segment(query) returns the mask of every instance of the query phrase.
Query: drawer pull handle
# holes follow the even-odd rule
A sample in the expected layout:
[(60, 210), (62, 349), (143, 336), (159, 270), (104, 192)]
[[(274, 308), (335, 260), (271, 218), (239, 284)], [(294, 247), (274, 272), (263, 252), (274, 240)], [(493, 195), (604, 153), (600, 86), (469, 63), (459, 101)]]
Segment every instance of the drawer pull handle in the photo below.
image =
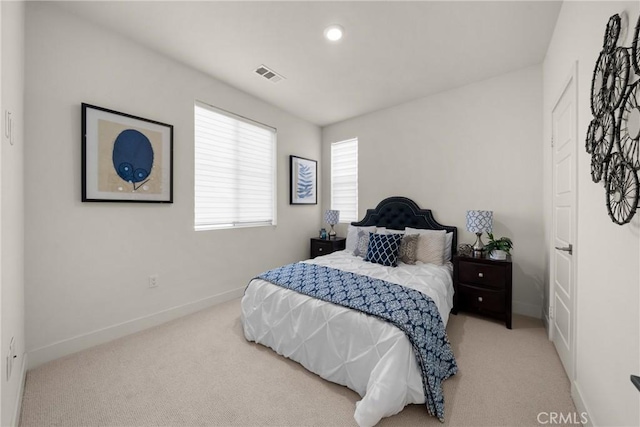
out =
[(323, 251), (323, 248), (318, 248), (318, 251), (321, 252)]
[(482, 272), (480, 272), (479, 274), (478, 272), (478, 277), (483, 278), (484, 276)]
[(478, 297), (478, 301), (481, 302), (483, 301), (483, 297)]

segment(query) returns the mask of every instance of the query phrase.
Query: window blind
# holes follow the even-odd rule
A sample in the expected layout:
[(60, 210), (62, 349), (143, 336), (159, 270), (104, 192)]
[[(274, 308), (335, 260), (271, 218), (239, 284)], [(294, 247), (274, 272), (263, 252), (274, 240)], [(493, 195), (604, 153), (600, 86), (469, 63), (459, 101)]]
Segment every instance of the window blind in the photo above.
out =
[(348, 222), (357, 221), (358, 211), (358, 141), (356, 138), (334, 143), (331, 144), (331, 208), (340, 211), (340, 222)]
[(275, 225), (275, 175), (276, 131), (272, 128), (196, 101), (195, 109), (195, 230), (268, 225)]

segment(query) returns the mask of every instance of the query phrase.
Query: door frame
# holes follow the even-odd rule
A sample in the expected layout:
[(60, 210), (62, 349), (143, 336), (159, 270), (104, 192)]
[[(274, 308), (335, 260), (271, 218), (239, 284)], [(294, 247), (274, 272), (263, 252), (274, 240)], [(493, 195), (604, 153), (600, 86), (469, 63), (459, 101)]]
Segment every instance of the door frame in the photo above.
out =
[(571, 256), (572, 266), (572, 281), (571, 285), (572, 293), (570, 301), (571, 316), (570, 321), (571, 372), (567, 372), (570, 381), (573, 382), (575, 378), (577, 354), (576, 342), (577, 324), (577, 317), (578, 277), (577, 270), (579, 249), (578, 240), (578, 208), (578, 157), (580, 150), (578, 127), (578, 106), (578, 60), (571, 63), (571, 68), (567, 76), (562, 83), (549, 112), (551, 136), (551, 171), (552, 175), (550, 197), (551, 218), (549, 242), (549, 291), (547, 308), (549, 318), (548, 331), (548, 339), (552, 342), (554, 337), (555, 299), (556, 286), (555, 281), (555, 212), (554, 205), (555, 201), (554, 190), (556, 182), (555, 161), (554, 128), (553, 113), (569, 86), (573, 83), (575, 114), (572, 130), (574, 134), (575, 153), (572, 163), (575, 186), (572, 199), (573, 209), (572, 220), (573, 252)]

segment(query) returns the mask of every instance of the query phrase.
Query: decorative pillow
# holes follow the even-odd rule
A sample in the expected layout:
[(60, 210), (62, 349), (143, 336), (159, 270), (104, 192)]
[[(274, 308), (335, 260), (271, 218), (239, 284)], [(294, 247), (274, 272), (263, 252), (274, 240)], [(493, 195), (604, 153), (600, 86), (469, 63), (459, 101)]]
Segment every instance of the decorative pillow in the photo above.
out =
[(421, 234), (442, 233), (446, 233), (445, 237), (444, 256), (444, 262), (447, 262), (451, 260), (451, 255), (452, 249), (451, 249), (453, 238), (453, 232), (446, 232), (446, 230), (439, 230), (417, 229), (407, 227), (405, 231), (407, 235), (408, 234), (418, 234), (423, 235)]
[(360, 229), (357, 233), (358, 240), (355, 248), (353, 252), (354, 256), (364, 257), (367, 253), (371, 233)]
[(353, 253), (358, 245), (358, 231), (361, 230), (367, 233), (377, 231), (375, 226), (364, 227), (360, 227), (349, 225), (347, 235), (345, 249)]
[(372, 234), (371, 232), (366, 256), (364, 260), (367, 261), (380, 264), (384, 266), (388, 266), (393, 267), (397, 266), (399, 248), (403, 236), (400, 234)]
[(400, 245), (399, 252), (399, 260), (406, 264), (414, 265), (417, 259), (417, 248), (419, 236), (418, 234), (413, 234), (411, 235), (404, 235)]
[(417, 248), (417, 261), (439, 265), (443, 265), (444, 261), (444, 251), (446, 236), (444, 231), (440, 232), (434, 231), (432, 229), (433, 233), (421, 233), (419, 236)]

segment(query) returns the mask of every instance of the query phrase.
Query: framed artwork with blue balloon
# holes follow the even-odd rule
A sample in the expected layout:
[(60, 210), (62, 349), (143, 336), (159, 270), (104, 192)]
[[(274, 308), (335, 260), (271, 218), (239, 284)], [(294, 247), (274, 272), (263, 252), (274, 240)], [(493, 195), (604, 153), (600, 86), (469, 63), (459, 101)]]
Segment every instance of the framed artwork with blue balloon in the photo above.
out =
[(159, 122), (83, 103), (82, 108), (82, 202), (128, 202), (173, 203), (173, 126)]
[(290, 158), (290, 204), (296, 205), (317, 204), (317, 161), (291, 155)]

